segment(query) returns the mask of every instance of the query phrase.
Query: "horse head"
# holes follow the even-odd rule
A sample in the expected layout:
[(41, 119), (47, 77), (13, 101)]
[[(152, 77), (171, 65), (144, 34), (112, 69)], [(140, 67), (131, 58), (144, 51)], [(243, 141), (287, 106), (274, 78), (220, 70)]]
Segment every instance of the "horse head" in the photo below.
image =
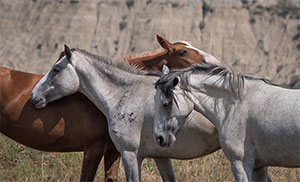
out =
[(190, 102), (190, 98), (184, 90), (182, 89), (179, 77), (173, 74), (168, 74), (169, 70), (165, 65), (163, 68), (163, 73), (160, 79), (156, 83), (155, 87), (156, 89), (156, 93), (154, 98), (155, 100), (155, 108), (154, 131), (154, 137), (158, 144), (163, 147), (169, 146), (176, 141), (176, 134), (180, 129), (183, 125), (186, 119), (194, 108), (193, 102)]
[(70, 95), (78, 91), (79, 87), (79, 79), (77, 74), (74, 68), (71, 63), (71, 60), (74, 59), (72, 51), (65, 44), (65, 50), (61, 54), (58, 60), (54, 65), (50, 71), (38, 82), (32, 91), (31, 96), (31, 100), (33, 104), (34, 104), (36, 108), (42, 108), (46, 107), (47, 103), (61, 98), (65, 96)]
[(159, 44), (160, 44), (167, 54), (166, 55), (164, 60), (164, 64), (169, 67), (172, 68), (179, 68), (177, 69), (188, 67), (192, 65), (193, 64), (199, 64), (205, 62), (215, 63), (220, 64), (220, 62), (214, 57), (196, 48), (189, 43), (185, 41), (178, 41), (174, 43), (169, 42), (168, 40), (163, 37), (159, 35), (157, 35), (157, 40)]

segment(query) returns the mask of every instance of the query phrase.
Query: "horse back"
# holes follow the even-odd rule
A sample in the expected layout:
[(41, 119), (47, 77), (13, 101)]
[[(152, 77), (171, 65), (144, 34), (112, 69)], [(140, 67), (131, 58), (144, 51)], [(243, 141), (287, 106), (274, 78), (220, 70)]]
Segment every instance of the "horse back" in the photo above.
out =
[(255, 102), (255, 106), (250, 109), (250, 116), (247, 122), (249, 134), (251, 132), (251, 137), (257, 153), (258, 163), (264, 163), (268, 165), (275, 166), (298, 167), (300, 166), (300, 116), (300, 90), (295, 90), (278, 88), (276, 87), (274, 91), (265, 96), (265, 98)]

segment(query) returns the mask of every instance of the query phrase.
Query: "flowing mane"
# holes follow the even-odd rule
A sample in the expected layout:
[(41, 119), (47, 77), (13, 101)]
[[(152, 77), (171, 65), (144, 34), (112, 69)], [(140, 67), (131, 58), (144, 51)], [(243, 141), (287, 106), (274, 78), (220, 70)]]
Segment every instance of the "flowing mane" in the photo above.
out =
[(237, 99), (242, 99), (242, 93), (244, 88), (244, 84), (245, 80), (259, 80), (271, 85), (276, 86), (283, 87), (283, 86), (276, 84), (271, 81), (267, 79), (243, 74), (239, 74), (235, 73), (232, 69), (223, 65), (219, 65), (210, 63), (205, 63), (201, 64), (193, 65), (190, 67), (178, 70), (173, 70), (168, 74), (164, 75), (156, 82), (155, 87), (159, 87), (166, 96), (173, 99), (174, 97), (172, 89), (173, 81), (176, 77), (179, 77), (181, 81), (181, 85), (185, 90), (189, 90), (189, 76), (193, 74), (205, 74), (209, 77), (217, 75), (221, 77), (215, 82), (224, 81), (228, 85), (231, 92)]
[(108, 71), (111, 69), (106, 65), (110, 65), (124, 71), (128, 72), (132, 74), (142, 75), (153, 76), (160, 76), (161, 74), (161, 73), (154, 71), (147, 71), (140, 68), (134, 65), (130, 65), (127, 61), (115, 60), (113, 60), (107, 57), (96, 55), (93, 54), (81, 49), (76, 48), (71, 50), (71, 51), (76, 52), (78, 52), (88, 57), (92, 61), (92, 65), (93, 64), (98, 67), (106, 67), (106, 69), (103, 69)]

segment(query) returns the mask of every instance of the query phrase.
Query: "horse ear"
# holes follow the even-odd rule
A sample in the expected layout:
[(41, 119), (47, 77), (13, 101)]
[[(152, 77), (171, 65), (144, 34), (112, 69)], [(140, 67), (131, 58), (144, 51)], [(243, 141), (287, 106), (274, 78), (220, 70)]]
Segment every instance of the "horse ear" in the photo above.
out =
[(157, 36), (156, 34), (157, 40), (161, 46), (165, 49), (168, 49), (166, 50), (171, 51), (171, 43), (167, 40), (161, 36), (157, 34)]
[(175, 87), (179, 82), (179, 78), (177, 77), (175, 77), (173, 81), (173, 87)]
[(64, 49), (65, 47), (64, 51), (66, 56), (69, 61), (71, 57), (71, 52), (68, 46), (66, 45), (64, 45)]
[(170, 72), (168, 67), (165, 65), (163, 65), (162, 72), (163, 75), (168, 74)]

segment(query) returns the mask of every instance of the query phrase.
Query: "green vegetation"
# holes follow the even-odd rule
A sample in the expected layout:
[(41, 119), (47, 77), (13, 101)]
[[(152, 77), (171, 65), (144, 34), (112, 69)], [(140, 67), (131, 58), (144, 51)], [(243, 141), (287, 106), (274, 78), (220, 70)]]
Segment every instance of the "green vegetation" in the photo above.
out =
[(133, 0), (126, 0), (126, 4), (129, 9), (134, 6), (135, 1)]
[(298, 43), (296, 47), (299, 51), (300, 49), (300, 23), (297, 27), (297, 29), (298, 33), (294, 35), (292, 39), (293, 41), (297, 41)]
[(179, 4), (177, 3), (179, 2), (172, 2), (174, 3), (170, 3), (172, 4), (172, 8), (177, 8)]
[(203, 20), (208, 13), (213, 13), (214, 9), (207, 4), (208, 3), (203, 2), (202, 8), (202, 12)]
[(280, 17), (285, 18), (287, 17), (291, 19), (300, 19), (300, 7), (293, 3), (285, 0), (279, 0), (276, 4), (266, 7), (259, 5), (255, 6), (255, 8), (251, 9), (251, 14), (256, 15), (261, 15), (265, 12), (267, 12), (271, 14), (272, 15), (276, 15)]
[(278, 3), (272, 6), (267, 8), (267, 11), (271, 12), (271, 14), (275, 14), (284, 18), (288, 16), (289, 15), (291, 19), (299, 19), (300, 17), (300, 8), (291, 2), (289, 2), (285, 0), (279, 0)]
[(119, 27), (120, 31), (121, 31), (127, 27), (127, 22), (123, 20), (124, 21), (120, 22)]
[[(81, 152), (77, 153), (50, 153), (37, 151), (20, 145), (4, 136), (0, 134), (0, 182), (6, 182), (15, 181), (20, 182), (51, 181), (79, 181), (80, 177), (81, 165), (83, 155)], [(222, 151), (215, 152), (217, 153), (193, 160), (173, 160), (174, 169), (178, 181), (198, 181), (205, 182), (211, 181), (216, 182), (233, 181), (233, 177), (229, 161), (226, 158)], [(270, 175), (275, 182), (293, 182), (300, 181), (300, 169), (275, 168), (271, 167), (270, 170)], [(150, 182), (153, 181), (161, 181), (158, 170), (153, 160), (154, 159), (145, 159), (143, 163), (142, 172), (142, 181)], [(103, 163), (101, 161), (95, 181), (99, 182), (104, 180)], [(125, 175), (122, 164), (120, 166), (119, 181), (125, 181)]]
[(205, 22), (203, 21), (202, 20), (199, 24), (199, 28), (200, 30), (204, 29), (205, 25)]

